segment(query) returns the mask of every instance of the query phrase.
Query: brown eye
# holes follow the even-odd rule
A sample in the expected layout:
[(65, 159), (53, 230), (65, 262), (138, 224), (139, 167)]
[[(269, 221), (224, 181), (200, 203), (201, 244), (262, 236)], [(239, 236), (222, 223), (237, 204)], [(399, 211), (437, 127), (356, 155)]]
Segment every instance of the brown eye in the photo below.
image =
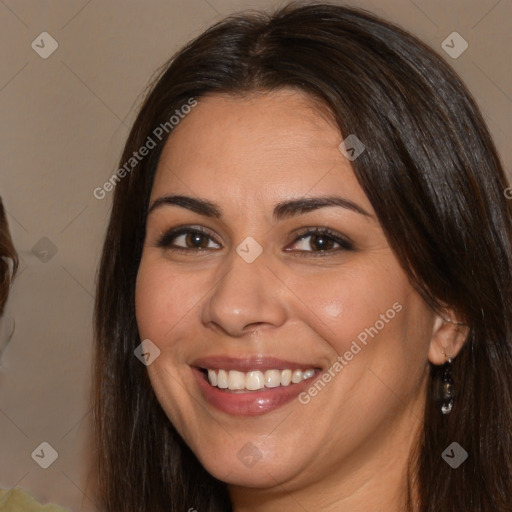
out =
[(318, 229), (310, 229), (307, 231), (300, 234), (288, 250), (308, 253), (336, 253), (345, 250), (353, 250), (354, 247), (351, 241), (341, 235), (327, 229), (316, 228)]
[(194, 232), (190, 232), (184, 236), (184, 241), (186, 246), (190, 248), (206, 248), (208, 245), (208, 236), (202, 233)]
[(157, 244), (158, 247), (163, 247), (172, 250), (183, 250), (187, 251), (213, 249), (218, 248), (218, 244), (213, 240), (210, 234), (198, 229), (183, 228), (167, 231), (159, 240)]
[(310, 243), (311, 247), (317, 250), (330, 250), (335, 246), (336, 242), (331, 238), (324, 235), (312, 235)]

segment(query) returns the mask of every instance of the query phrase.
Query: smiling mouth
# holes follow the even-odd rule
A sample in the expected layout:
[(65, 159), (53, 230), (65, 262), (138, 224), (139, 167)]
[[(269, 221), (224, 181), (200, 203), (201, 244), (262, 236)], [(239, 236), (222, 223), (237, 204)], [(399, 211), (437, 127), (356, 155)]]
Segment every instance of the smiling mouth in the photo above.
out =
[(234, 370), (213, 369), (201, 368), (206, 380), (212, 386), (228, 392), (241, 393), (254, 392), (277, 388), (292, 386), (314, 377), (322, 369), (316, 368), (311, 368), (302, 370), (298, 369), (269, 369), (265, 371), (256, 370), (245, 372)]

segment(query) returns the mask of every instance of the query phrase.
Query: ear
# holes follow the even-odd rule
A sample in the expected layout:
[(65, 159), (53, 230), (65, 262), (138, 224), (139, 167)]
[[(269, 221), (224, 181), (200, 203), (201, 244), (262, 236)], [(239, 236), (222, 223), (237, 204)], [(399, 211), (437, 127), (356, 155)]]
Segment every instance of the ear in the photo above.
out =
[(462, 348), (468, 337), (469, 333), (469, 327), (465, 324), (461, 322), (455, 316), (453, 312), (445, 310), (440, 314), (436, 314), (433, 327), (432, 334), (428, 356), (429, 361), (436, 365), (444, 364), (449, 358), (454, 359)]

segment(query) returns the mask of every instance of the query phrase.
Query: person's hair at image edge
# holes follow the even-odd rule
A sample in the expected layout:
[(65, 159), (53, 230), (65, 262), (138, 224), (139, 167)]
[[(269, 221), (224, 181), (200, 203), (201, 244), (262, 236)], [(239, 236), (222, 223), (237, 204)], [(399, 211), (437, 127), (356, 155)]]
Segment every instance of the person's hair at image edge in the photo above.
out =
[(19, 263), (18, 256), (13, 244), (9, 230), (8, 223), (2, 199), (0, 197), (0, 271), (1, 275), (0, 292), (0, 318), (3, 314), (8, 297), (12, 280), (14, 279)]
[[(503, 512), (511, 510), (512, 480), (512, 210), (504, 195), (507, 180), (488, 129), (472, 97), (454, 71), (434, 51), (403, 30), (364, 11), (346, 7), (318, 4), (292, 4), (273, 14), (245, 13), (225, 19), (198, 36), (169, 61), (149, 91), (129, 136), (120, 163), (126, 162), (145, 142), (154, 129), (190, 99), (214, 93), (240, 95), (291, 88), (304, 92), (328, 106), (344, 137), (355, 133), (367, 148), (352, 164), (354, 173), (372, 205), (394, 253), (422, 298), (438, 312), (451, 307), (469, 327), (468, 339), (454, 362), (452, 376), (459, 389), (452, 414), (441, 414), (434, 389), (442, 367), (430, 364), (430, 378), (421, 436), (410, 460), (408, 510), (455, 512)], [(232, 509), (226, 485), (208, 474), (178, 435), (156, 399), (144, 366), (132, 353), (140, 342), (136, 322), (134, 293), (145, 233), (145, 223), (152, 183), (165, 138), (117, 185), (98, 276), (95, 321), (96, 348), (93, 399), (99, 493), (106, 511), (185, 511), (192, 505), (199, 511), (223, 511)], [(456, 471), (440, 455), (455, 440), (471, 455)]]

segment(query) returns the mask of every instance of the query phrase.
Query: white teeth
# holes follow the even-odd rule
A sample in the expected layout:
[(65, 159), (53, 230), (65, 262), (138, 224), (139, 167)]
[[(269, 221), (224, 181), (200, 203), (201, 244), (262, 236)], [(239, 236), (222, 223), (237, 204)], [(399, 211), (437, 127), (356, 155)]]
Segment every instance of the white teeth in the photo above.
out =
[(257, 390), (263, 388), (265, 385), (264, 378), (264, 374), (260, 371), (252, 371), (247, 373), (245, 383), (246, 388), (249, 390)]
[(245, 388), (245, 374), (241, 372), (232, 370), (228, 374), (228, 388), (231, 390), (239, 390)]
[(284, 386), (288, 386), (291, 382), (292, 374), (292, 370), (283, 370), (281, 373), (281, 385)]
[(262, 371), (250, 371), (246, 373), (235, 370), (221, 370), (207, 369), (208, 381), (212, 386), (235, 391), (245, 390), (256, 391), (265, 388), (275, 388), (281, 386), (287, 386), (291, 383), (295, 384), (315, 376), (315, 369), (299, 370), (284, 369), (286, 370), (273, 369), (267, 370), (263, 373)]
[(224, 389), (228, 388), (228, 376), (226, 371), (224, 370), (219, 370), (217, 376), (217, 383), (218, 387)]
[(292, 374), (291, 382), (294, 383), (298, 383), (302, 381), (303, 379), (303, 374), (301, 370), (294, 370)]
[(280, 386), (281, 382), (281, 372), (278, 370), (267, 370), (265, 373), (265, 387), (272, 388), (279, 386)]
[(213, 386), (217, 386), (217, 375), (215, 371), (213, 370), (208, 370), (208, 377), (209, 381), (212, 385)]
[(314, 371), (313, 369), (309, 369), (304, 372), (303, 373), (303, 379), (305, 380), (313, 376), (315, 372)]

